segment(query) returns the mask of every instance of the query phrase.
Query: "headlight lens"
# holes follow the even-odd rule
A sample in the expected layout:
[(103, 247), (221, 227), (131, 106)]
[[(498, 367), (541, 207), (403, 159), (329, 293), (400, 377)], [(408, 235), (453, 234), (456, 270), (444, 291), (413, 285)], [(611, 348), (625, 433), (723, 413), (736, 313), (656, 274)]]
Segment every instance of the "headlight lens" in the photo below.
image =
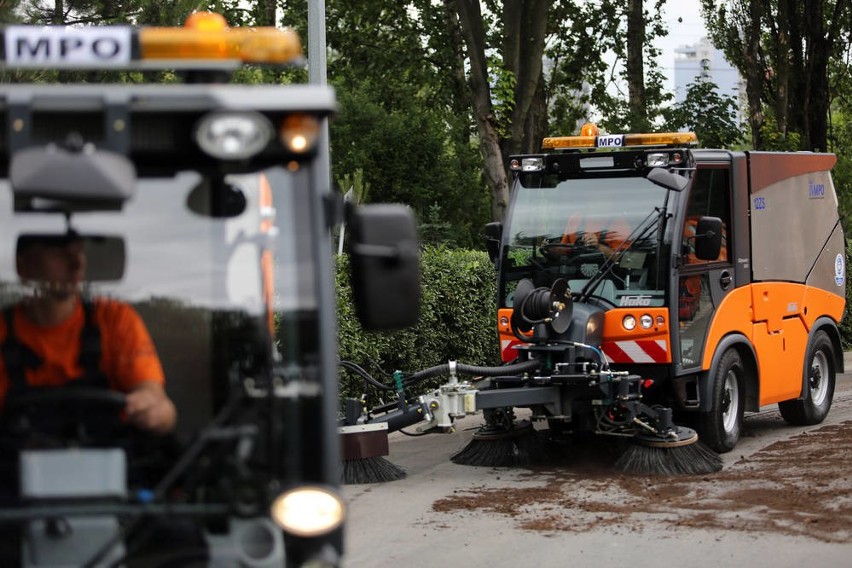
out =
[(206, 115), (198, 123), (195, 133), (196, 142), (203, 151), (214, 158), (225, 160), (236, 160), (243, 159), (253, 156), (263, 150), (274, 135), (272, 126), (264, 116), (254, 112), (236, 113), (217, 112)]
[(652, 316), (648, 314), (645, 314), (640, 317), (640, 324), (643, 329), (650, 329), (653, 325), (653, 320)]
[(623, 318), (622, 323), (624, 328), (629, 331), (635, 329), (636, 325), (636, 319), (633, 315), (628, 315)]
[(281, 494), (273, 502), (271, 506), (271, 519), (284, 530), (291, 534), (302, 537), (315, 537), (331, 532), (342, 524), (345, 514), (345, 505), (339, 496), (327, 489), (319, 487), (299, 487)]

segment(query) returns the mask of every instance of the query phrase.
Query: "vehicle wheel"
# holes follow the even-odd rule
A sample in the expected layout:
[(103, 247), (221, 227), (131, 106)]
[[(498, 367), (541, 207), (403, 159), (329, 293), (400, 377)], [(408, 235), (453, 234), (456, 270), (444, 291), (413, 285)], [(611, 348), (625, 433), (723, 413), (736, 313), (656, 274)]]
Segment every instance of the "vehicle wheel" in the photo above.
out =
[(785, 421), (793, 425), (811, 425), (821, 423), (827, 415), (832, 405), (836, 376), (834, 352), (832, 343), (827, 334), (820, 330), (814, 336), (807, 352), (804, 371), (805, 387), (802, 398), (786, 401), (779, 403), (779, 410)]
[(730, 349), (723, 354), (713, 378), (711, 408), (709, 412), (701, 413), (698, 423), (700, 439), (715, 451), (722, 453), (732, 450), (739, 439), (742, 426), (744, 407), (744, 367), (739, 354), (735, 349)]

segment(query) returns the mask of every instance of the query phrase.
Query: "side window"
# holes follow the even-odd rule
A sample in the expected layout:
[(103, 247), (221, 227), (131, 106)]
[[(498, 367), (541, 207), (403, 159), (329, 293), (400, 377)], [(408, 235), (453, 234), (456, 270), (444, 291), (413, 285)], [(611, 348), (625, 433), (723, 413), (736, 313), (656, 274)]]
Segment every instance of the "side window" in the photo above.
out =
[[(726, 262), (730, 257), (729, 253), (730, 199), (729, 169), (723, 168), (706, 168), (697, 170), (690, 191), (687, 206), (687, 212), (683, 232), (683, 250), (684, 260), (687, 265), (704, 264), (711, 262)], [(723, 222), (722, 237), (722, 246), (718, 258), (711, 260), (699, 260), (695, 254), (695, 239), (697, 223), (702, 216), (719, 217)]]

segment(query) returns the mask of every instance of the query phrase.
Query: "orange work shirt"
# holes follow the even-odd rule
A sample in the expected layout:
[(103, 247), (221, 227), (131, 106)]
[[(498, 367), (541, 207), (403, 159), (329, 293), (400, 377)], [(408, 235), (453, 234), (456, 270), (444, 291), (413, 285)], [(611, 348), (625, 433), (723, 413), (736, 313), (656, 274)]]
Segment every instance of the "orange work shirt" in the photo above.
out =
[[(148, 381), (165, 384), (164, 375), (161, 364), (152, 340), (141, 318), (130, 305), (115, 300), (99, 299), (93, 302), (93, 321), (99, 330), (101, 338), (101, 354), (100, 369), (106, 377), (112, 389), (123, 392), (129, 392), (142, 383)], [(63, 322), (55, 326), (43, 327), (29, 321), (20, 305), (13, 309), (13, 322), (15, 335), (19, 341), (31, 349), (42, 361), (37, 369), (24, 369), (26, 381), (31, 387), (61, 386), (82, 376), (83, 370), (79, 363), (81, 336), (86, 321), (82, 302), (78, 301), (73, 314)], [(0, 407), (4, 402), (10, 383), (5, 363), (0, 353)], [(7, 334), (5, 317), (0, 317), (0, 343), (6, 340)]]
[(598, 218), (586, 220), (575, 213), (569, 217), (561, 242), (565, 244), (573, 244), (585, 233), (597, 234), (602, 243), (613, 249), (617, 249), (627, 238), (630, 234), (632, 229), (629, 223), (621, 216), (610, 218)]

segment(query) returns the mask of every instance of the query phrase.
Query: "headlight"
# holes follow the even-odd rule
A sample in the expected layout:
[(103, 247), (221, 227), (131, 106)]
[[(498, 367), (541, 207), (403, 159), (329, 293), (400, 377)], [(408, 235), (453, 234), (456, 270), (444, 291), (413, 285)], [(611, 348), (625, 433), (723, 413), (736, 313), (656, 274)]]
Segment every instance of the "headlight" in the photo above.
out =
[(628, 315), (623, 318), (622, 322), (623, 326), (626, 330), (631, 331), (636, 328), (636, 319), (633, 315)]
[(293, 114), (284, 119), (279, 132), (281, 142), (286, 149), (292, 153), (301, 154), (309, 152), (313, 150), (317, 142), (320, 130), (319, 120), (315, 116), (300, 114)]
[(302, 537), (314, 537), (329, 533), (341, 525), (345, 515), (345, 506), (341, 498), (327, 489), (319, 487), (299, 487), (281, 494), (273, 502), (271, 506), (271, 519), (285, 531), (291, 534)]
[(643, 314), (640, 318), (640, 324), (643, 329), (650, 329), (653, 325), (653, 319), (651, 315), (647, 314)]
[(203, 151), (214, 158), (225, 160), (235, 160), (244, 159), (255, 155), (265, 148), (274, 135), (272, 126), (264, 116), (253, 112), (215, 112), (204, 116), (198, 123), (195, 133), (196, 142)]

